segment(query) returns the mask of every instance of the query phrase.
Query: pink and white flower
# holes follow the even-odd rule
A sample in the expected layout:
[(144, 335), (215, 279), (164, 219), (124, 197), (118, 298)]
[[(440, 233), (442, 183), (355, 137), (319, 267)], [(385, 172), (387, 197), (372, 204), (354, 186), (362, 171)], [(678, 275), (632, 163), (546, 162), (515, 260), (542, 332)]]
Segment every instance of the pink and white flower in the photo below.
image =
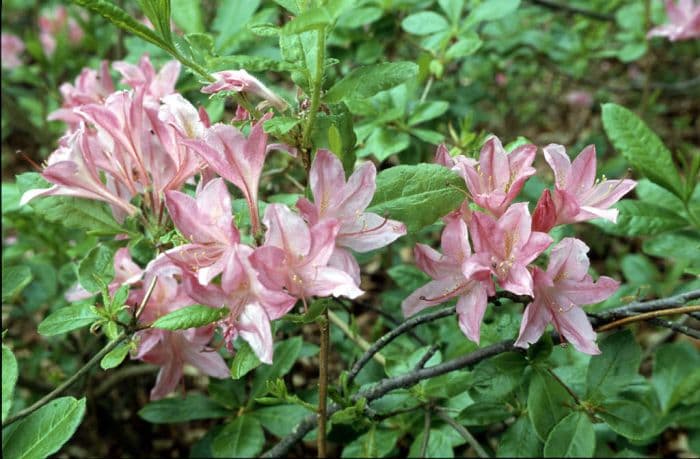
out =
[(22, 64), (20, 57), (25, 48), (25, 44), (20, 38), (13, 34), (5, 33), (1, 33), (0, 38), (1, 64), (2, 68), (11, 69), (21, 66)]
[(666, 0), (665, 4), (668, 21), (668, 23), (655, 27), (648, 32), (647, 38), (656, 37), (666, 37), (671, 41), (676, 41), (687, 40), (700, 37), (700, 4), (693, 0)]
[(211, 94), (223, 91), (248, 92), (256, 95), (264, 99), (278, 109), (282, 111), (286, 109), (287, 103), (268, 88), (261, 82), (246, 71), (242, 69), (240, 70), (232, 70), (216, 72), (211, 75), (216, 79), (214, 83), (208, 85), (202, 88), (202, 93)]

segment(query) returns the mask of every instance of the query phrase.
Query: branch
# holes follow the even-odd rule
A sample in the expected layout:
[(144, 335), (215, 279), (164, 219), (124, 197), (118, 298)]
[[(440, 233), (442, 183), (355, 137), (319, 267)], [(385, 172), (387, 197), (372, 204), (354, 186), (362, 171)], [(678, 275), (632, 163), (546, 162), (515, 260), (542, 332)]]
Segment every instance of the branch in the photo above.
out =
[(442, 410), (438, 408), (436, 412), (439, 418), (448, 424), (463, 437), (476, 452), (479, 458), (489, 458), (488, 454), (478, 442), (472, 434), (463, 426), (456, 421), (446, 413)]
[(629, 316), (606, 324), (597, 328), (597, 331), (606, 331), (620, 326), (629, 323), (646, 320), (666, 315), (674, 315), (700, 311), (700, 305), (692, 305), (694, 306), (689, 306), (652, 311)]
[(594, 327), (599, 326), (612, 320), (630, 316), (636, 313), (641, 313), (682, 306), (688, 302), (700, 298), (700, 289), (698, 289), (665, 298), (647, 301), (633, 302), (621, 307), (616, 308), (599, 312), (591, 315), (593, 318), (592, 323)]
[(548, 0), (529, 0), (531, 3), (551, 10), (560, 11), (570, 14), (576, 14), (602, 21), (607, 21), (614, 22), (615, 20), (614, 16), (609, 14), (601, 13), (580, 8)]
[(94, 366), (100, 362), (102, 358), (119, 345), (128, 335), (122, 332), (117, 338), (109, 343), (99, 352), (95, 355), (72, 376), (58, 387), (32, 405), (7, 418), (2, 424), (3, 428), (29, 415), (49, 402), (62, 393), (79, 379)]

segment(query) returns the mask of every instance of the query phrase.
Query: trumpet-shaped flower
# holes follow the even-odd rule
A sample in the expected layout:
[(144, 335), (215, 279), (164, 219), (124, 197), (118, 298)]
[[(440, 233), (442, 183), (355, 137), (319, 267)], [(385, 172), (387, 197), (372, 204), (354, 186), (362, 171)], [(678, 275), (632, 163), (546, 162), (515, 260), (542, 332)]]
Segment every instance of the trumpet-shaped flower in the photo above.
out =
[(600, 354), (599, 350), (595, 343), (596, 335), (581, 306), (600, 302), (611, 296), (619, 286), (618, 282), (608, 277), (601, 277), (595, 283), (588, 274), (589, 262), (587, 255), (589, 248), (582, 241), (572, 238), (565, 238), (552, 249), (547, 270), (543, 271), (537, 267), (533, 268), (534, 286), (534, 299), (526, 308), (520, 329), (520, 333), (515, 345), (526, 348), (541, 337), (547, 324), (551, 323), (562, 338), (573, 344), (579, 351), (590, 354)]
[(166, 192), (166, 206), (174, 224), (190, 243), (173, 248), (165, 253), (171, 258), (197, 275), (199, 282), (206, 286), (210, 281), (224, 270), (231, 252), (240, 241), (240, 235), (232, 220), (230, 196), (223, 178), (216, 178), (197, 188), (195, 199), (179, 191), (171, 190)]
[(47, 120), (58, 120), (66, 122), (72, 130), (76, 130), (82, 118), (73, 110), (83, 105), (96, 103), (101, 104), (115, 90), (113, 81), (110, 75), (108, 61), (102, 61), (99, 70), (84, 68), (76, 79), (74, 85), (67, 83), (62, 84), (59, 88), (63, 99), (62, 107), (47, 116)]
[[(207, 375), (218, 378), (229, 378), (229, 369), (222, 357), (214, 350), (207, 347), (214, 333), (214, 324), (209, 326), (173, 331), (149, 328), (136, 334), (139, 346), (133, 358), (141, 360), (161, 367), (154, 387), (151, 392), (151, 399), (160, 399), (176, 388), (183, 375), (183, 365), (188, 364), (193, 365)], [(139, 319), (141, 323), (151, 323), (161, 316), (195, 303), (186, 293), (182, 283), (183, 271), (166, 257), (161, 256), (150, 263), (146, 270), (145, 278), (138, 302), (142, 300), (153, 279), (157, 278), (152, 294)]]
[(532, 295), (533, 280), (526, 266), (532, 261), (552, 243), (552, 238), (545, 233), (531, 231), (531, 217), (526, 203), (517, 203), (510, 206), (506, 212), (497, 220), (485, 214), (478, 212), (473, 214), (469, 227), (475, 251), (488, 259), (493, 275), (497, 277), (499, 284), (502, 288), (518, 295)]
[(20, 54), (25, 50), (25, 44), (20, 38), (15, 35), (7, 33), (2, 33), (0, 36), (0, 50), (1, 54), (0, 61), (0, 65), (4, 68), (10, 69), (18, 67), (22, 65)]
[(490, 269), (479, 257), (472, 254), (468, 239), (467, 225), (458, 214), (452, 214), (444, 219), (446, 223), (441, 239), (442, 254), (424, 244), (417, 244), (414, 250), (416, 265), (434, 279), (418, 289), (402, 302), (402, 311), (406, 317), (413, 315), (428, 307), (438, 305), (458, 296), (457, 311), (460, 328), (469, 339), (479, 343), (481, 322), (487, 306), (487, 298), (494, 293), (494, 287), (490, 277)]
[(327, 265), (335, 248), (335, 240), (341, 225), (336, 219), (324, 219), (309, 228), (302, 218), (291, 211), (288, 207), (278, 204), (269, 204), (266, 209), (263, 221), (267, 229), (265, 244), (256, 250), (251, 257), (251, 263), (259, 271), (261, 283), (274, 290), (285, 289), (290, 295), (303, 300), (312, 296), (345, 296), (349, 298), (355, 298), (364, 293), (357, 286), (351, 275), (339, 269)]
[(499, 139), (494, 136), (489, 139), (481, 149), (479, 161), (476, 166), (466, 161), (457, 161), (455, 166), (464, 179), (474, 202), (487, 210), (497, 217), (501, 216), (506, 210), (508, 206), (521, 190), (526, 180), (536, 172), (531, 165), (535, 157), (537, 146), (529, 144), (520, 146), (510, 153), (506, 153)]
[(211, 284), (204, 286), (199, 283), (191, 276), (186, 279), (186, 288), (191, 297), (199, 303), (216, 307), (227, 306), (232, 313), (220, 322), (227, 347), (232, 351), (232, 343), (238, 336), (247, 341), (260, 360), (271, 365), (273, 354), (273, 345), (270, 321), (280, 318), (292, 308), (296, 299), (279, 290), (273, 290), (264, 286), (258, 278), (258, 274), (249, 261), (253, 249), (245, 245), (236, 245), (228, 254), (220, 285)]
[(151, 62), (148, 55), (144, 53), (137, 66), (124, 61), (115, 62), (113, 66), (123, 77), (122, 82), (130, 86), (135, 89), (143, 88), (147, 97), (151, 98), (155, 101), (175, 92), (175, 85), (180, 74), (181, 66), (178, 61), (170, 61), (163, 66), (157, 74)]
[(310, 170), (310, 186), (314, 199), (314, 204), (305, 198), (300, 198), (296, 204), (303, 217), (313, 226), (324, 218), (336, 219), (341, 225), (336, 238), (336, 247), (331, 258), (331, 265), (344, 270), (352, 275), (356, 283), (360, 282), (359, 265), (347, 248), (360, 252), (367, 252), (387, 245), (406, 233), (406, 226), (399, 221), (386, 219), (376, 214), (364, 211), (371, 201), (376, 188), (376, 169), (373, 163), (367, 161), (355, 171), (346, 182), (344, 170), (341, 161), (330, 151), (322, 149), (317, 152)]
[(261, 82), (246, 71), (242, 70), (230, 70), (213, 73), (212, 76), (216, 79), (215, 82), (202, 88), (203, 93), (211, 94), (223, 91), (248, 92), (256, 95), (266, 100), (278, 109), (283, 111), (286, 107), (287, 103), (268, 88)]
[(261, 118), (259, 122), (252, 126), (250, 133), (247, 138), (237, 129), (231, 125), (216, 124), (207, 129), (202, 140), (182, 140), (185, 144), (191, 146), (218, 174), (231, 182), (242, 191), (250, 209), (253, 233), (257, 234), (259, 230), (258, 189), (259, 182), (268, 148), (267, 143), (268, 136), (263, 129), (263, 123), (272, 117), (271, 112)]
[(668, 23), (661, 25), (650, 30), (647, 35), (648, 38), (657, 36), (666, 37), (671, 41), (687, 40), (700, 37), (700, 4), (693, 0), (666, 0), (665, 4), (668, 19)]
[[(545, 214), (549, 217), (540, 221), (537, 227), (543, 231), (548, 231), (553, 226), (564, 224), (584, 221), (600, 217), (616, 223), (618, 210), (609, 208), (636, 186), (636, 181), (628, 179), (596, 181), (596, 155), (595, 146), (591, 145), (585, 148), (572, 163), (563, 146), (551, 144), (544, 148), (545, 159), (554, 171), (555, 179), (555, 188), (553, 196), (543, 196), (538, 203), (535, 213), (545, 216), (544, 210), (539, 210), (540, 206), (554, 206), (554, 213), (549, 208)], [(556, 219), (552, 220), (552, 214), (556, 214)], [(551, 197), (551, 202), (547, 201)]]

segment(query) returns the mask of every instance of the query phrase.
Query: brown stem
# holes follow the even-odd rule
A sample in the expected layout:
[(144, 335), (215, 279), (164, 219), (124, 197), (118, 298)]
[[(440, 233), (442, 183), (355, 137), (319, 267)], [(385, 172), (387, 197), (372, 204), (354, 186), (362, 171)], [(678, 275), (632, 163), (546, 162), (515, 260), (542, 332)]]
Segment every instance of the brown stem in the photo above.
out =
[(319, 323), (320, 333), (319, 373), (319, 391), (318, 414), (318, 423), (317, 442), (318, 458), (327, 458), (326, 432), (327, 412), (328, 367), (329, 360), (328, 357), (330, 344), (329, 341), (329, 322), (328, 309), (326, 309)]
[(682, 307), (666, 309), (644, 313), (633, 316), (620, 319), (597, 328), (598, 332), (609, 330), (629, 323), (651, 319), (661, 316), (681, 314), (700, 311), (700, 305), (691, 305)]

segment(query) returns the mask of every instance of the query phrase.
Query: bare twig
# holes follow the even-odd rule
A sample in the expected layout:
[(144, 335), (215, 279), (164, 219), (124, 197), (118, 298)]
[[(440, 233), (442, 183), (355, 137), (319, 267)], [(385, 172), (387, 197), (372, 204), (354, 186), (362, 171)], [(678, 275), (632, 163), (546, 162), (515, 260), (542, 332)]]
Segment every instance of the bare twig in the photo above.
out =
[(327, 406), (329, 349), (330, 342), (329, 339), (329, 325), (328, 310), (326, 307), (324, 314), (319, 322), (320, 334), (319, 371), (319, 390), (318, 413), (317, 454), (319, 458), (327, 458), (326, 439)]
[(600, 325), (619, 318), (626, 317), (633, 314), (675, 307), (683, 306), (688, 302), (700, 298), (700, 289), (698, 289), (665, 298), (647, 301), (632, 302), (624, 306), (595, 313), (593, 323), (594, 326)]
[(438, 408), (436, 412), (439, 418), (451, 426), (454, 430), (460, 434), (475, 451), (480, 458), (489, 458), (488, 454), (471, 433), (463, 426), (457, 422), (455, 420), (442, 410)]
[(681, 314), (700, 311), (700, 305), (694, 305), (688, 306), (646, 312), (637, 314), (619, 319), (598, 327), (596, 331), (606, 331), (629, 323), (646, 320), (662, 316)]
[(435, 344), (430, 347), (430, 348), (422, 357), (417, 364), (416, 363), (415, 369), (419, 369), (423, 368), (426, 364), (432, 357), (440, 348), (440, 344)]
[(424, 409), (424, 422), (423, 437), (419, 454), (419, 457), (426, 457), (427, 448), (430, 437), (431, 419), (431, 413), (429, 407), (426, 406)]

